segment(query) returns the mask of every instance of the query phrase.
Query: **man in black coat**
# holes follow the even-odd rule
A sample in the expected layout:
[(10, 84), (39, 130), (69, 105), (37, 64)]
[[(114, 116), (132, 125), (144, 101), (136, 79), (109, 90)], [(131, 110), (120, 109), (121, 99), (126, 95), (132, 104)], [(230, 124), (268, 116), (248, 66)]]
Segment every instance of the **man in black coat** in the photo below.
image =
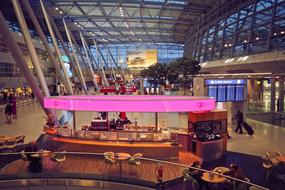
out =
[(12, 116), (11, 118), (12, 112), (12, 104), (11, 103), (7, 103), (6, 107), (5, 108), (5, 112), (7, 119), (7, 123), (11, 123), (12, 121)]
[(237, 122), (237, 129), (236, 127), (235, 132), (238, 132), (239, 129), (239, 133), (242, 134), (243, 134), (242, 129), (242, 125), (244, 121), (243, 114), (241, 111), (238, 111), (236, 116)]

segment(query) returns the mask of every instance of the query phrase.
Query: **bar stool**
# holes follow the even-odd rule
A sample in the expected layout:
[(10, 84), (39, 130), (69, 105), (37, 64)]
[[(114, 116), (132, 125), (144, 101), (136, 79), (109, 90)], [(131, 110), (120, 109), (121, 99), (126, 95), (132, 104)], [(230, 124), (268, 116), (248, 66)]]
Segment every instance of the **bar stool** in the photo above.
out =
[[(117, 163), (115, 159), (114, 160), (115, 153), (113, 152), (105, 152), (104, 154), (104, 158), (105, 164), (106, 164), (104, 168), (106, 169), (104, 170), (108, 172), (109, 172), (109, 171), (113, 165), (115, 165)], [(108, 168), (108, 171), (107, 170)]]
[(133, 167), (137, 167), (141, 164), (141, 160), (139, 159), (144, 155), (141, 153), (137, 153), (135, 154), (131, 157), (130, 158), (128, 161), (128, 163), (131, 167), (131, 176), (133, 173)]

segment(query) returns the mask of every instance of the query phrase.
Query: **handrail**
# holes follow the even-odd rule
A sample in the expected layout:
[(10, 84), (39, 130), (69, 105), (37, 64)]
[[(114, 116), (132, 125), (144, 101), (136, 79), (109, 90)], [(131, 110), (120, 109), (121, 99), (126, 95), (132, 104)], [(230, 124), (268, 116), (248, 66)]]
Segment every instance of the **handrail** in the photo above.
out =
[[(182, 167), (189, 168), (203, 172), (206, 172), (223, 177), (236, 181), (244, 183), (249, 185), (254, 186), (260, 189), (267, 190), (271, 190), (269, 189), (253, 183), (239, 179), (226, 175), (215, 172), (208, 170), (194, 167), (186, 165), (173, 162), (155, 159), (151, 158), (141, 157), (132, 157), (135, 158), (143, 160), (151, 161), (163, 164), (168, 164), (177, 166)], [(102, 153), (84, 152), (70, 152), (63, 151), (59, 152), (54, 152), (52, 153), (57, 154), (76, 155), (89, 155), (100, 156), (104, 156), (104, 154)], [(14, 152), (12, 153), (0, 153), (0, 156), (11, 155), (19, 155), (23, 153), (21, 152)], [(40, 151), (38, 152), (25, 152), (25, 154), (36, 154), (40, 152)]]

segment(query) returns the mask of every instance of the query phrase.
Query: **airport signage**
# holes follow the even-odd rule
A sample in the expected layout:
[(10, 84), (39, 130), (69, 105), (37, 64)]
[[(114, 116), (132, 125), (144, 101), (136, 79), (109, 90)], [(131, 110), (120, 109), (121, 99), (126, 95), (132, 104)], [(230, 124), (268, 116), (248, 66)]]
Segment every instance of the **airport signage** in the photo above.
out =
[(234, 79), (230, 80), (206, 80), (206, 85), (244, 85), (245, 83), (245, 79)]

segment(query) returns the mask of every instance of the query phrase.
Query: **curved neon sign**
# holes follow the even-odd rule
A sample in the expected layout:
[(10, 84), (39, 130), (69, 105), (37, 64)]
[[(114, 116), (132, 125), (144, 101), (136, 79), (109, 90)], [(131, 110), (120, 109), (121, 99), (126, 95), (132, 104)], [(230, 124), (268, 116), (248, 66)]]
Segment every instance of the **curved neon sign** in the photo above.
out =
[(45, 108), (61, 110), (82, 111), (95, 111), (118, 112), (178, 112), (209, 111), (215, 109), (215, 100), (211, 98), (207, 97), (179, 96), (144, 96), (141, 95), (137, 96), (70, 96), (48, 97), (44, 99), (44, 104)]

